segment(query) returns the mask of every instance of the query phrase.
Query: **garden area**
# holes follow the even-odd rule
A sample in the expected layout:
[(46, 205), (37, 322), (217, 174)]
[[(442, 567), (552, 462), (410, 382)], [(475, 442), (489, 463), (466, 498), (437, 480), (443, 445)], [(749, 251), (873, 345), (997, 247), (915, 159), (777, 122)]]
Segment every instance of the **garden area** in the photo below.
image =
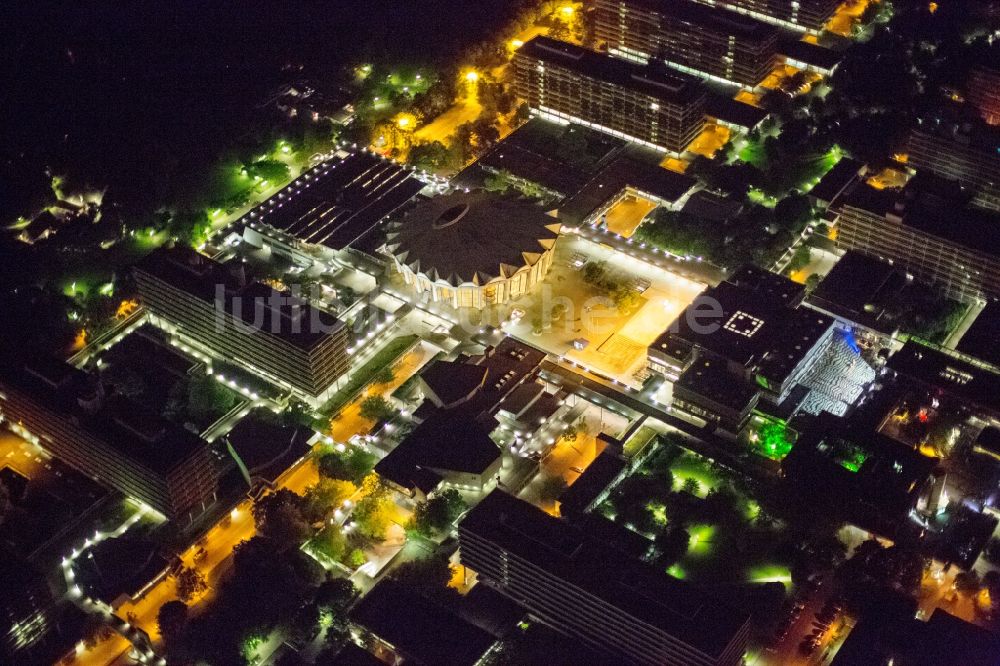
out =
[(750, 418), (748, 424), (740, 434), (740, 442), (754, 454), (771, 460), (780, 462), (790, 453), (797, 438), (797, 433), (789, 427), (783, 420), (756, 414)]
[(698, 214), (684, 210), (676, 211), (661, 208), (655, 211), (637, 228), (633, 237), (637, 241), (682, 256), (699, 257), (722, 267), (735, 267), (748, 262), (770, 267), (794, 242), (814, 215), (809, 199), (803, 195), (790, 195), (774, 203), (753, 203), (753, 197), (748, 198), (748, 187), (740, 195), (731, 195), (729, 199), (743, 202), (735, 214), (724, 219), (708, 219)]
[(814, 526), (790, 524), (762, 506), (759, 491), (742, 476), (686, 449), (670, 436), (661, 436), (656, 450), (632, 475), (621, 482), (597, 511), (625, 527), (650, 539), (652, 551), (651, 562), (677, 578), (731, 582), (780, 582), (787, 586), (816, 570), (831, 568), (843, 559), (843, 547), (834, 535), (836, 529), (816, 520)]
[(333, 397), (319, 409), (319, 414), (325, 419), (336, 418), (338, 413), (360, 393), (369, 384), (379, 381), (380, 377), (384, 378), (384, 373), (410, 349), (418, 342), (419, 338), (415, 335), (398, 336), (391, 340), (381, 349), (372, 356), (362, 367), (350, 372), (347, 383), (335, 393)]

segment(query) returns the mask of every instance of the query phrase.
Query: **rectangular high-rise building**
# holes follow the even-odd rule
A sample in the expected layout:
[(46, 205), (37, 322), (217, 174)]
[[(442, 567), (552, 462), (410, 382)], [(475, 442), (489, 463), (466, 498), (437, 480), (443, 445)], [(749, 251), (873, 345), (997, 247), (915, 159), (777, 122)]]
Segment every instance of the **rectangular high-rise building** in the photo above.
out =
[(945, 178), (956, 181), (969, 188), (973, 195), (973, 204), (989, 210), (1000, 211), (1000, 128), (992, 127), (974, 121), (956, 122), (949, 120), (923, 119), (910, 136), (907, 146), (907, 158), (910, 165), (918, 169), (925, 169)]
[(16, 430), (36, 439), (38, 445), (68, 465), (101, 483), (143, 502), (170, 519), (197, 515), (215, 501), (218, 473), (207, 443), (195, 434), (120, 396), (106, 395), (98, 379), (60, 361), (44, 359), (4, 367), (0, 373), (0, 416)]
[(1000, 65), (979, 65), (970, 72), (966, 87), (966, 100), (977, 109), (984, 122), (992, 126), (1000, 125)]
[(861, 183), (839, 203), (837, 246), (846, 250), (852, 250), (886, 261), (920, 281), (937, 286), (946, 296), (965, 302), (1000, 298), (1000, 246), (996, 232), (999, 221), (974, 208), (964, 208), (911, 192), (900, 193), (872, 188)]
[(236, 363), (257, 375), (291, 390), (301, 397), (314, 402), (326, 396), (335, 382), (348, 368), (349, 331), (343, 322), (291, 295), (257, 282), (247, 283), (239, 265), (233, 270), (188, 248), (158, 249), (136, 265), (134, 272), (141, 299), (156, 323), (201, 345), (222, 358)]
[(680, 664), (687, 666), (734, 666), (742, 661), (750, 633), (749, 614), (727, 607), (711, 595), (617, 551), (570, 524), (500, 490), (495, 490), (464, 516), (459, 526), (460, 562), (477, 573), (480, 581), (494, 588), (549, 625), (605, 653), (632, 663), (653, 666)]
[(771, 72), (777, 62), (779, 32), (776, 28), (750, 17), (710, 7), (688, 0), (596, 0), (594, 15), (596, 37), (613, 55), (637, 61), (660, 60), (679, 70), (707, 78), (753, 88)]
[(746, 15), (770, 24), (797, 31), (818, 35), (836, 11), (843, 0), (697, 0), (704, 4)]
[(616, 59), (571, 44), (537, 36), (518, 50), (514, 58), (517, 92), (535, 112), (555, 119), (580, 123), (613, 135), (673, 153), (681, 153), (698, 134), (705, 124), (704, 106), (707, 93), (697, 80), (666, 70)]

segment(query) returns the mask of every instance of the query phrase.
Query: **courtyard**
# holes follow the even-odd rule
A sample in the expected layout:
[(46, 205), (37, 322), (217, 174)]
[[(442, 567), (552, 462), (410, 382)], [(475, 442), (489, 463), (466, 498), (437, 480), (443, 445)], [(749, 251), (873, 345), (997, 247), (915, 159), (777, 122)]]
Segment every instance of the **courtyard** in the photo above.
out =
[[(505, 327), (509, 333), (545, 351), (581, 364), (601, 375), (638, 388), (641, 382), (635, 375), (645, 369), (646, 349), (694, 299), (705, 286), (573, 235), (562, 236), (556, 247), (552, 267), (544, 282), (532, 293), (521, 297), (513, 303), (514, 308), (524, 314)], [(585, 280), (583, 267), (589, 263), (602, 264), (619, 284), (631, 285), (635, 293), (628, 308), (618, 308), (608, 293)]]

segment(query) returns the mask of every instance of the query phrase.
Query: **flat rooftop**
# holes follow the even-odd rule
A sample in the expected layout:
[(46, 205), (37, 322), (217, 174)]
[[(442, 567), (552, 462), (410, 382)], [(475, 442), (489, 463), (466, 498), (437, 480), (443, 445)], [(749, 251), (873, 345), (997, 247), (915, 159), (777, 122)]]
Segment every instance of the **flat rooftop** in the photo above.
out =
[(641, 65), (599, 53), (568, 43), (538, 35), (518, 49), (518, 54), (561, 66), (589, 78), (598, 80), (649, 96), (668, 104), (692, 104), (704, 97), (705, 92), (699, 80), (689, 76), (648, 65)]
[(1000, 224), (1000, 216), (967, 206), (956, 207), (955, 202), (928, 192), (923, 192), (908, 188), (902, 192), (895, 190), (879, 190), (861, 182), (842, 197), (842, 205), (860, 209), (882, 219), (893, 214), (901, 219), (903, 225), (974, 251), (1000, 257), (1000, 237), (995, 232)]
[[(456, 186), (473, 188), (481, 187), (484, 173), (488, 170), (508, 171), (515, 176), (538, 184), (550, 191), (567, 198), (578, 192), (601, 170), (628, 146), (628, 142), (580, 125), (562, 125), (540, 118), (533, 118), (505, 138), (485, 155), (457, 175), (452, 181)], [(575, 150), (571, 152), (564, 148), (571, 139)], [(658, 164), (660, 157), (653, 164)]]
[(903, 376), (929, 386), (938, 388), (954, 395), (966, 402), (1000, 414), (1000, 375), (983, 368), (978, 367), (949, 353), (910, 340), (905, 343), (903, 348), (889, 358), (886, 366)]
[(303, 173), (285, 188), (245, 216), (242, 222), (264, 224), (287, 233), (304, 242), (323, 245), (338, 250), (346, 248), (364, 236), (382, 220), (418, 194), (425, 185), (411, 171), (380, 156), (362, 150), (324, 162)]
[(606, 446), (603, 450), (562, 494), (559, 499), (560, 509), (563, 515), (582, 512), (621, 476), (627, 465), (626, 460), (611, 449), (614, 447)]
[[(265, 284), (246, 280), (244, 267), (239, 264), (231, 265), (219, 263), (187, 247), (177, 246), (173, 248), (159, 248), (137, 263), (135, 268), (215, 307), (217, 290), (221, 289), (226, 311), (255, 329), (257, 333), (276, 336), (288, 343), (307, 352), (329, 337), (331, 331), (339, 330), (345, 325), (334, 316), (312, 307), (304, 300), (291, 298), (288, 292), (280, 292)], [(313, 326), (314, 321), (322, 326)]]
[(1000, 339), (1000, 304), (994, 301), (986, 305), (976, 318), (972, 325), (961, 338), (957, 346), (958, 351), (988, 363), (1000, 367), (1000, 348), (997, 343)]
[(703, 29), (725, 34), (761, 40), (776, 39), (780, 33), (778, 29), (770, 25), (736, 12), (718, 9), (687, 0), (633, 0), (631, 4), (662, 14), (678, 18), (691, 23)]
[(737, 412), (742, 412), (754, 399), (756, 391), (742, 381), (742, 377), (736, 377), (725, 369), (722, 363), (702, 357), (696, 361), (681, 374), (675, 384), (676, 388), (685, 389)]
[(894, 332), (897, 326), (886, 318), (886, 307), (907, 282), (905, 276), (889, 264), (854, 251), (849, 251), (838, 261), (808, 298), (809, 304), (826, 312), (888, 335)]
[(642, 562), (589, 538), (586, 533), (528, 503), (499, 490), (495, 490), (465, 515), (458, 529), (489, 541), (546, 572), (555, 580), (561, 580), (597, 598), (603, 602), (684, 642), (711, 656), (719, 656), (749, 620), (748, 614), (732, 609), (716, 599)]
[(389, 644), (406, 658), (408, 664), (411, 658), (414, 663), (432, 665), (472, 666), (478, 662), (495, 641), (493, 636), (476, 626), (467, 622), (445, 608), (423, 597), (391, 579), (385, 579), (372, 588), (349, 612), (349, 620), (364, 627)]
[(667, 170), (640, 158), (640, 150), (627, 150), (601, 170), (570, 198), (559, 207), (559, 219), (569, 224), (579, 224), (626, 188), (630, 189), (645, 197), (652, 197), (660, 202), (672, 204), (677, 202), (697, 184), (697, 180), (691, 176)]
[(802, 287), (780, 276), (756, 269), (740, 270), (728, 280), (701, 293), (650, 346), (651, 351), (676, 349), (675, 340), (681, 340), (748, 368), (754, 366), (766, 377), (780, 382), (791, 372), (834, 323), (831, 318), (813, 311), (796, 307)]
[(737, 126), (748, 130), (757, 127), (770, 113), (763, 109), (731, 98), (731, 97), (713, 92), (707, 97), (705, 110), (707, 115), (715, 118), (724, 123)]
[[(96, 379), (65, 363), (46, 359), (37, 362), (31, 360), (19, 366), (0, 367), (0, 382), (24, 393), (34, 402), (68, 418), (73, 418), (83, 430), (108, 444), (123, 456), (164, 475), (182, 463), (199, 450), (208, 446), (199, 436), (171, 422), (154, 412), (121, 396), (97, 397)], [(81, 404), (99, 404), (98, 409), (84, 409)]]
[(864, 166), (862, 162), (846, 157), (842, 157), (833, 168), (822, 177), (819, 183), (809, 191), (808, 195), (817, 200), (829, 203), (836, 199), (850, 185), (859, 178), (859, 174)]
[(439, 470), (481, 474), (501, 456), (500, 449), (489, 436), (489, 430), (478, 423), (467, 409), (461, 407), (451, 410), (439, 410), (418, 426), (391, 452), (376, 465), (375, 472), (407, 488), (416, 480), (411, 476), (414, 470)]
[(825, 412), (803, 423), (797, 443), (782, 464), (788, 479), (811, 498), (815, 498), (818, 506), (855, 513), (850, 519), (862, 521), (864, 527), (882, 534), (890, 533), (898, 527), (898, 522), (910, 509), (937, 465), (936, 459), (926, 457), (911, 447), (872, 430), (860, 419), (844, 419)]
[(265, 407), (259, 407), (249, 411), (224, 438), (252, 475), (261, 477), (273, 482), (298, 459), (308, 454), (310, 448), (308, 443), (314, 434), (312, 430), (300, 425), (285, 424), (282, 420), (282, 415), (275, 414)]
[(844, 58), (845, 53), (804, 41), (796, 35), (786, 37), (780, 41), (778, 48), (780, 54), (800, 62), (828, 71), (834, 69)]

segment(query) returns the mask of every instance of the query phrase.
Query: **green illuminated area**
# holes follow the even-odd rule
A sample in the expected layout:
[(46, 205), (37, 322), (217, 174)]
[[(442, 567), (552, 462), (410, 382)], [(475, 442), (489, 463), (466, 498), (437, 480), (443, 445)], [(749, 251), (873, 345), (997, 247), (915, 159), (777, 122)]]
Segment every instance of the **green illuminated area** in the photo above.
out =
[(787, 586), (792, 583), (791, 571), (789, 567), (779, 564), (763, 564), (758, 566), (750, 567), (747, 571), (747, 582), (756, 583), (780, 582)]
[(625, 443), (623, 449), (624, 455), (629, 458), (633, 457), (637, 453), (643, 450), (646, 446), (651, 444), (656, 435), (656, 431), (648, 426), (644, 425), (635, 432)]
[(751, 421), (744, 434), (747, 445), (753, 453), (775, 461), (781, 461), (789, 454), (793, 447), (796, 436), (795, 432), (788, 427), (784, 421), (779, 419), (771, 420), (756, 416)]
[(714, 550), (714, 539), (716, 535), (717, 526), (713, 525), (701, 524), (688, 527), (688, 531), (690, 538), (687, 555), (689, 557), (705, 557), (711, 555)]
[(858, 472), (860, 468), (867, 458), (867, 453), (859, 448), (855, 447), (848, 453), (848, 455), (838, 460), (839, 465), (852, 472)]
[(682, 580), (686, 578), (686, 573), (684, 569), (678, 564), (674, 564), (667, 569), (667, 573), (675, 578)]
[(598, 510), (610, 519), (650, 540), (651, 561), (670, 576), (697, 581), (744, 582), (748, 580), (788, 582), (790, 563), (785, 559), (795, 550), (788, 547), (788, 533), (784, 525), (767, 514), (743, 477), (710, 459), (683, 448), (682, 441), (663, 434), (654, 453), (632, 474), (620, 483)]
[(652, 519), (657, 525), (666, 526), (668, 521), (666, 513), (666, 508), (664, 504), (660, 503), (650, 502), (646, 507), (652, 515)]
[(673, 481), (672, 488), (674, 492), (686, 491), (693, 495), (703, 498), (712, 490), (716, 489), (722, 484), (723, 480), (719, 474), (714, 470), (709, 460), (695, 454), (687, 454), (679, 457), (669, 468)]
[(838, 438), (831, 441), (825, 440), (818, 445), (818, 450), (827, 455), (839, 465), (850, 472), (857, 473), (868, 458), (868, 452), (858, 445), (843, 439)]

